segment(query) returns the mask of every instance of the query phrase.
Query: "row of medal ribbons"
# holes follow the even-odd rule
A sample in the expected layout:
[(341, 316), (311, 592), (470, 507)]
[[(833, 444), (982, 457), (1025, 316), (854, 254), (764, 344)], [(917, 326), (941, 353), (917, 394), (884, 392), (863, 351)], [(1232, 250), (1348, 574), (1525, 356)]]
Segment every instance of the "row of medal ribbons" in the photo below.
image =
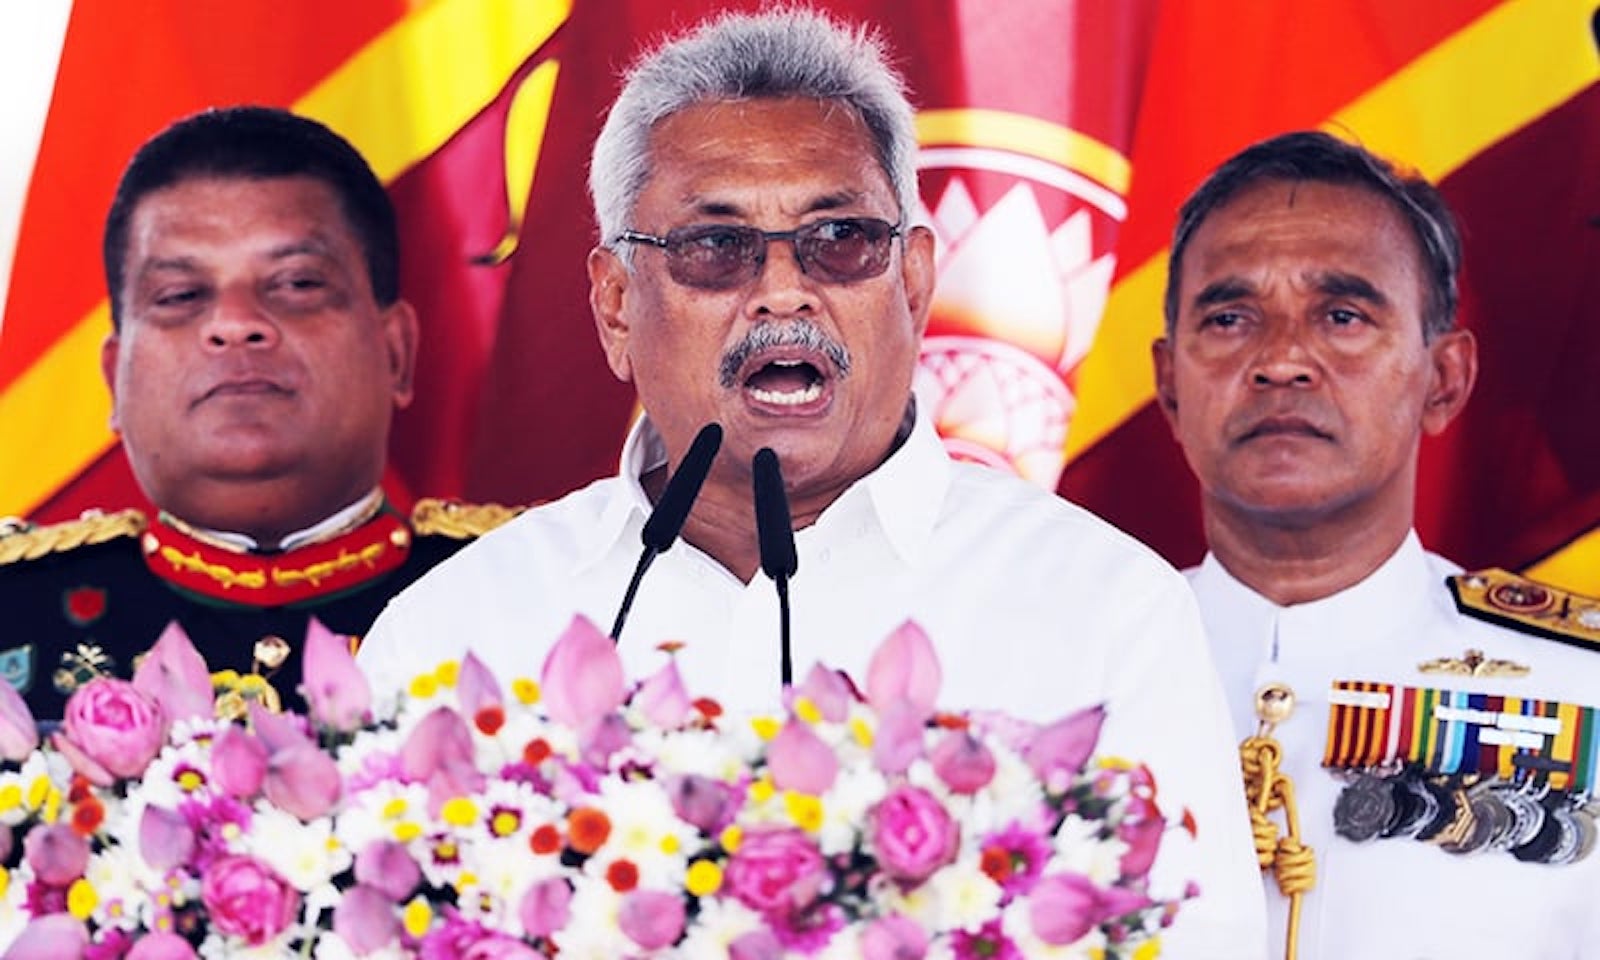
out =
[(1591, 801), (1600, 755), (1600, 722), (1595, 708), (1539, 699), (1357, 681), (1337, 681), (1332, 685), (1324, 765), (1351, 777), (1333, 808), (1336, 833), (1357, 843), (1380, 838), (1409, 838), (1429, 842), (1452, 854), (1502, 851), (1528, 863), (1569, 864), (1585, 858), (1595, 846), (1600, 805)]

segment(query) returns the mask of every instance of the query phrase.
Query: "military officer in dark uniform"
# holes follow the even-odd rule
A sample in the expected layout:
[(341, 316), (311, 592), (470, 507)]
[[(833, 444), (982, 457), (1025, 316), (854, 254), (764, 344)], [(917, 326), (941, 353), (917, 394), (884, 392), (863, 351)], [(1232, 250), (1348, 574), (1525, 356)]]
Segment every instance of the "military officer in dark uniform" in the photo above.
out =
[(159, 512), (122, 511), (42, 528), (13, 523), (0, 533), (0, 669), (41, 718), (58, 717), (71, 691), (97, 674), (125, 675), (170, 621), (179, 622), (208, 660), (224, 704), (257, 695), (271, 702), (294, 697), (300, 678), (298, 651), (312, 615), (339, 634), (362, 635), (388, 598), (508, 511), (424, 501), (409, 517), (396, 511), (381, 488), (391, 417), (410, 402), (418, 327), (413, 308), (399, 296), (397, 222), (387, 194), (357, 150), (325, 126), (277, 109), (240, 107), (204, 112), (178, 122), (141, 147), (122, 176), (106, 221), (103, 254), (114, 328), (103, 345), (102, 370), (113, 395), (113, 420), (140, 486)]

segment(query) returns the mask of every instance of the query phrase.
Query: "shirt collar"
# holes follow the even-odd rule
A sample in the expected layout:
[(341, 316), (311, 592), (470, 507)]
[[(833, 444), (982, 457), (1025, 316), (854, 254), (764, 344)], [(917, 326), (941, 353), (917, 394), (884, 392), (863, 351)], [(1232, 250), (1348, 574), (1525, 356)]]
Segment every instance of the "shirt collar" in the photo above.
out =
[[(382, 506), (384, 496), (381, 487), (376, 487), (355, 502), (317, 523), (286, 535), (281, 539), (274, 552), (285, 552), (324, 541), (351, 530), (375, 515)], [(259, 542), (245, 534), (199, 527), (169, 514), (164, 514), (165, 520), (185, 534), (220, 547), (241, 552), (253, 552), (261, 549)]]
[(1369, 642), (1384, 643), (1394, 632), (1398, 612), (1417, 609), (1416, 597), (1429, 596), (1442, 588), (1413, 529), (1389, 558), (1363, 580), (1341, 591), (1317, 600), (1285, 606), (1275, 604), (1232, 576), (1210, 552), (1196, 573), (1196, 581), (1223, 601), (1222, 607), (1248, 612), (1247, 616), (1273, 619), (1289, 633), (1308, 635), (1336, 632), (1348, 648)]
[[(821, 516), (816, 525), (823, 528), (836, 515), (855, 512), (849, 504), (863, 500), (896, 553), (908, 563), (923, 553), (932, 537), (934, 524), (950, 482), (950, 461), (931, 422), (919, 411), (914, 415), (911, 433), (883, 464), (846, 490)], [(640, 479), (650, 471), (669, 462), (664, 442), (647, 415), (639, 416), (630, 430), (620, 455), (619, 484), (607, 502), (587, 549), (578, 560), (580, 570), (597, 563), (631, 533), (635, 539), (653, 508)]]

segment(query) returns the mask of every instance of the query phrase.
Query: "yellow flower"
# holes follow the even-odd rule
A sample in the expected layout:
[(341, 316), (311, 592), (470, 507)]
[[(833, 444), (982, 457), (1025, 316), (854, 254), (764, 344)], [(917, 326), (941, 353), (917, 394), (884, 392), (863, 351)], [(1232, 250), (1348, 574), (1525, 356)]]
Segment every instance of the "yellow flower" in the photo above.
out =
[(414, 822), (407, 821), (396, 824), (393, 833), (397, 842), (407, 843), (418, 838), (422, 833), (422, 827)]
[(1157, 936), (1139, 945), (1133, 953), (1132, 960), (1154, 960), (1161, 955), (1160, 937)]
[(440, 812), (441, 819), (448, 824), (459, 827), (466, 827), (475, 822), (478, 816), (477, 806), (469, 798), (461, 797), (455, 797), (445, 802)]
[(776, 737), (781, 729), (781, 724), (776, 718), (768, 717), (756, 717), (751, 720), (752, 727), (759, 738), (765, 741), (769, 741)]
[(402, 921), (406, 930), (412, 937), (419, 938), (425, 934), (432, 922), (433, 914), (430, 906), (425, 898), (419, 896), (408, 903), (404, 909), (402, 917)]
[(444, 661), (435, 669), (435, 677), (440, 685), (447, 688), (452, 688), (456, 685), (459, 672), (459, 663), (455, 661)]
[(542, 691), (537, 681), (527, 678), (519, 677), (512, 682), (511, 689), (514, 697), (521, 703), (525, 705), (531, 705), (537, 703), (542, 698)]
[(757, 805), (765, 804), (772, 798), (775, 792), (775, 788), (771, 780), (766, 777), (762, 777), (750, 784), (748, 795), (751, 802)]
[(22, 789), (17, 783), (6, 783), (0, 790), (0, 812), (9, 812), (22, 803)]
[(397, 819), (407, 811), (408, 803), (404, 797), (395, 797), (386, 802), (381, 811), (381, 815), (383, 819), (390, 820)]
[(660, 844), (661, 851), (669, 856), (675, 854), (679, 851), (681, 844), (678, 837), (672, 834), (668, 834), (662, 837)]
[(433, 675), (424, 674), (414, 677), (409, 685), (408, 692), (411, 698), (419, 700), (431, 699), (438, 691), (438, 682)]
[(849, 726), (854, 738), (861, 746), (870, 748), (874, 741), (874, 735), (870, 726), (864, 718), (858, 716), (850, 719)]
[(808, 724), (818, 724), (822, 719), (822, 714), (810, 697), (800, 696), (795, 699), (793, 707), (794, 714)]
[(97, 893), (91, 883), (86, 878), (79, 878), (71, 884), (67, 892), (67, 907), (70, 914), (80, 920), (87, 920), (93, 913), (99, 902)]
[(730, 853), (736, 852), (742, 842), (742, 829), (736, 824), (727, 827), (722, 831), (719, 838), (721, 846)]
[(816, 832), (822, 826), (823, 816), (823, 806), (819, 797), (794, 791), (785, 791), (784, 796), (785, 809), (790, 819), (801, 829), (807, 832)]
[(689, 866), (685, 881), (685, 888), (694, 896), (706, 896), (716, 892), (722, 885), (723, 871), (716, 862), (708, 860), (697, 860)]

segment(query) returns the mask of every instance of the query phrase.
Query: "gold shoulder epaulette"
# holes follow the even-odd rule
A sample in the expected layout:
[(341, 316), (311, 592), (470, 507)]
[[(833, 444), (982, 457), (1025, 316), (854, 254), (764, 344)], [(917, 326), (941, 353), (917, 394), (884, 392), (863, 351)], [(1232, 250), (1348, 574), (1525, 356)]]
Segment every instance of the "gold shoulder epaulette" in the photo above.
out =
[(415, 534), (424, 536), (433, 535), (459, 539), (472, 539), (484, 534), (523, 512), (524, 507), (510, 507), (497, 504), (471, 504), (435, 498), (422, 498), (417, 501), (411, 514), (411, 523)]
[(140, 510), (127, 509), (107, 514), (96, 510), (87, 512), (78, 519), (44, 526), (25, 525), (20, 527), (6, 526), (6, 532), (0, 533), (0, 565), (34, 559), (84, 546), (97, 544), (121, 537), (137, 537), (145, 531), (148, 520)]
[(1446, 579), (1458, 607), (1463, 614), (1511, 628), (1600, 652), (1600, 600), (1561, 590), (1502, 569), (1492, 568), (1452, 576)]

